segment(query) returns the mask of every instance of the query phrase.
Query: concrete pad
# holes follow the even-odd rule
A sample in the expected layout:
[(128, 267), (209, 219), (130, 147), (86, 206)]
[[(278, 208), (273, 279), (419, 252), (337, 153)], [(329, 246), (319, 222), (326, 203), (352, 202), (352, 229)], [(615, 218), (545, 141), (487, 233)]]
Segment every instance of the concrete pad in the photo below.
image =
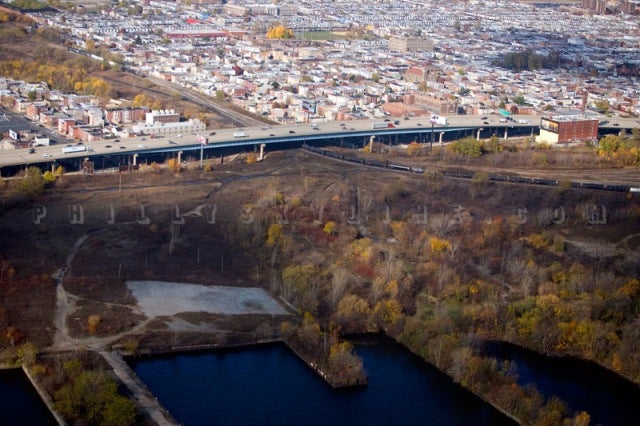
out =
[(250, 314), (289, 314), (286, 310), (275, 301), (267, 292), (260, 288), (253, 288), (218, 286), (207, 286), (192, 284), (152, 281), (128, 281), (127, 285), (142, 311), (147, 317), (166, 316), (171, 316), (181, 312), (205, 312), (231, 315)]

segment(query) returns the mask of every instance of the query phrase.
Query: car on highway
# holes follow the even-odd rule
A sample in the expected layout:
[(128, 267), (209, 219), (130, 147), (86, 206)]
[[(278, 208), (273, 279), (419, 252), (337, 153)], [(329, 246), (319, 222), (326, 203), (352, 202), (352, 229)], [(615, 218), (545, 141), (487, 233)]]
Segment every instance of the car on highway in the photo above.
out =
[(210, 131), (209, 136), (213, 136), (217, 134), (216, 132), (211, 132)]
[(483, 124), (487, 125), (490, 124), (488, 121), (483, 121)]
[(112, 148), (112, 145), (105, 145), (105, 148)]
[(44, 157), (52, 157), (52, 154), (48, 153), (44, 153), (43, 156)]
[(170, 140), (169, 139), (169, 144), (176, 145), (177, 145), (177, 142)]
[(483, 120), (487, 120), (489, 118), (486, 116), (484, 116), (479, 119)]
[(271, 134), (268, 136), (273, 137), (275, 136), (275, 134)]
[(28, 154), (32, 154), (36, 152), (35, 148), (30, 148), (28, 152), (30, 153)]
[(120, 149), (126, 149), (126, 147), (124, 146), (120, 146)]
[(289, 130), (289, 133), (292, 134), (297, 133), (293, 130)]

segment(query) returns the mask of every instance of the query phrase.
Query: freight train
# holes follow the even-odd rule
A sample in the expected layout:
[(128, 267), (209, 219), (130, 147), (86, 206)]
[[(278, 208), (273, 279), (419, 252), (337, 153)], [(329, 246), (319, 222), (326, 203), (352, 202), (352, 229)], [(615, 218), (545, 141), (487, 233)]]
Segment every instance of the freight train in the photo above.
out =
[[(303, 149), (325, 156), (337, 159), (366, 165), (376, 167), (414, 173), (424, 173), (425, 169), (421, 167), (402, 165), (379, 160), (348, 156), (334, 151), (304, 144)], [(554, 179), (525, 177), (526, 176), (514, 175), (492, 174), (487, 176), (489, 181), (550, 186), (558, 186), (562, 184), (562, 181)], [(571, 188), (578, 188), (624, 192), (640, 192), (640, 188), (632, 187), (629, 185), (592, 182), (571, 182)], [(444, 176), (453, 178), (472, 179), (477, 175), (474, 171), (459, 169), (446, 169), (439, 172)]]

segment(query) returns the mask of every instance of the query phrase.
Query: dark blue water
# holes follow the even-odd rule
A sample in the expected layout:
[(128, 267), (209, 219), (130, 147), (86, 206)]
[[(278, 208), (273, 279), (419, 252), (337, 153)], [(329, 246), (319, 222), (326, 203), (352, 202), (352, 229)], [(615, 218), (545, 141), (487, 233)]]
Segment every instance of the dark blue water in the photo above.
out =
[(283, 345), (266, 345), (243, 349), (217, 351), (210, 353), (135, 360), (130, 363), (133, 369), (177, 420), (186, 426), (219, 424), (230, 425), (358, 425), (497, 425), (513, 423), (476, 397), (455, 384), (446, 376), (429, 366), (399, 345), (385, 339), (372, 344), (357, 345), (357, 354), (363, 358), (370, 384), (362, 388), (334, 390), (318, 377)]
[(3, 425), (57, 425), (55, 420), (21, 369), (12, 369), (10, 370), (0, 370), (0, 420)]
[(524, 385), (532, 382), (545, 397), (556, 395), (567, 403), (572, 412), (586, 411), (591, 415), (591, 425), (632, 426), (640, 425), (640, 387), (593, 363), (571, 358), (550, 357), (510, 344), (499, 342), (488, 342), (483, 345), (482, 352), (499, 360), (510, 360), (516, 364), (519, 384)]

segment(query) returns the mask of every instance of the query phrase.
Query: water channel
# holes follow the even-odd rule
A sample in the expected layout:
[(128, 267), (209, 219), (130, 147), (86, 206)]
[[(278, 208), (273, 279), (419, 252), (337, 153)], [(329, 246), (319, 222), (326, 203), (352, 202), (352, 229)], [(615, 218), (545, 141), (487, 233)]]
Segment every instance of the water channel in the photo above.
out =
[(239, 349), (132, 360), (129, 364), (143, 381), (178, 421), (188, 426), (219, 424), (248, 425), (352, 425), (356, 424), (379, 425), (504, 425), (514, 423), (472, 394), (455, 384), (446, 376), (391, 340), (385, 339), (357, 340), (356, 352), (363, 359), (369, 380), (368, 387), (334, 390), (315, 374), (286, 347), (278, 344)]
[(0, 370), (0, 398), (2, 408), (0, 418), (3, 425), (57, 425), (57, 423), (40, 397), (26, 376), (21, 369), (10, 369), (8, 370)]
[[(129, 360), (131, 367), (179, 422), (185, 425), (231, 424), (236, 425), (350, 425), (357, 424), (380, 425), (492, 425), (513, 424), (510, 420), (476, 397), (455, 384), (446, 376), (388, 338), (368, 337), (354, 340), (357, 353), (362, 358), (369, 377), (369, 385), (365, 387), (337, 390), (331, 388), (283, 345), (274, 344), (235, 349), (222, 349), (204, 353), (182, 354)], [(503, 343), (490, 342), (481, 347), (483, 353), (501, 360), (508, 359), (516, 363), (520, 384), (534, 383), (544, 396), (556, 395), (567, 402), (572, 413), (584, 410), (589, 412), (592, 425), (636, 425), (640, 387), (597, 365), (576, 359), (547, 357), (519, 347)], [(22, 371), (16, 370), (0, 370), (0, 398), (3, 402), (2, 424), (23, 425), (55, 425), (54, 420)]]
[(640, 387), (596, 364), (582, 360), (566, 357), (548, 357), (527, 349), (502, 342), (488, 342), (480, 347), (484, 355), (494, 357), (499, 360), (509, 360), (516, 364), (519, 384), (524, 385), (534, 383), (537, 389), (546, 397), (554, 395), (566, 402), (572, 412), (587, 411), (591, 418), (591, 425), (632, 426), (638, 425), (639, 421)]

